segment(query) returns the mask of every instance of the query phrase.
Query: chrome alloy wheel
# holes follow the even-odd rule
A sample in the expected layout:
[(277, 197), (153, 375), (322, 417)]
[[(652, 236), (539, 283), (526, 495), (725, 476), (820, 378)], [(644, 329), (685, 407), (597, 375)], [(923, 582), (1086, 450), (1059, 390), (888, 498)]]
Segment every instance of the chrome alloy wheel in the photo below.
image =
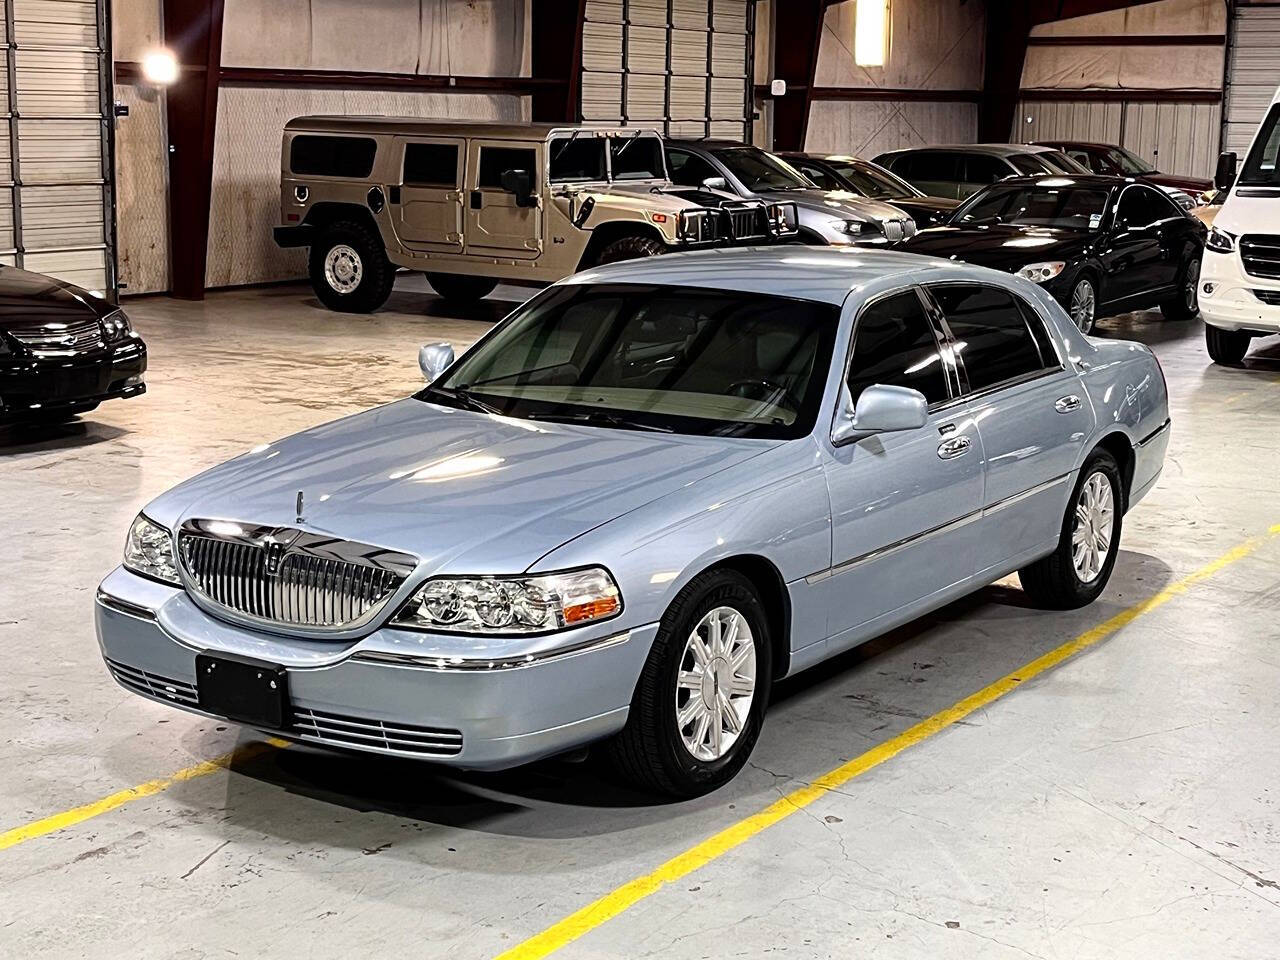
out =
[(1091, 474), (1081, 488), (1076, 507), (1072, 539), (1072, 558), (1076, 575), (1082, 583), (1091, 583), (1098, 577), (1109, 553), (1115, 528), (1114, 498), (1110, 478), (1099, 470)]
[(1185, 274), (1184, 289), (1183, 293), (1185, 305), (1189, 313), (1193, 314), (1198, 311), (1198, 289), (1201, 266), (1200, 260), (1194, 258), (1188, 261)]
[(1073, 290), (1068, 311), (1074, 323), (1084, 333), (1089, 333), (1093, 329), (1096, 307), (1096, 296), (1092, 284), (1086, 280), (1080, 280)]
[(686, 750), (700, 761), (714, 761), (726, 755), (743, 731), (751, 710), (756, 686), (756, 649), (750, 626), (741, 613), (730, 607), (713, 608), (701, 619), (689, 635), (681, 658), (676, 684), (676, 723)]
[(337, 244), (327, 252), (324, 262), (324, 273), (326, 281), (333, 290), (341, 294), (350, 294), (359, 287), (363, 274), (363, 265), (359, 253), (349, 245)]

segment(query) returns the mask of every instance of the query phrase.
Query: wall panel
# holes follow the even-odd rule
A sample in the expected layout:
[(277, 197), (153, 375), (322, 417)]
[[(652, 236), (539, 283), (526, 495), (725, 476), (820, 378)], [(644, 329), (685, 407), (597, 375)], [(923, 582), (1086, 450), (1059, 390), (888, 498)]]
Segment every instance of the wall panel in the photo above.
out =
[(888, 150), (933, 144), (973, 142), (977, 127), (977, 104), (960, 102), (839, 101), (826, 100), (813, 102), (804, 147), (806, 151), (850, 154), (870, 158)]
[(116, 170), (118, 229), (118, 256), (120, 280), (125, 294), (162, 292), (169, 288), (168, 175), (164, 94), (150, 88), (117, 83), (115, 97), (129, 108), (129, 116), (116, 119)]

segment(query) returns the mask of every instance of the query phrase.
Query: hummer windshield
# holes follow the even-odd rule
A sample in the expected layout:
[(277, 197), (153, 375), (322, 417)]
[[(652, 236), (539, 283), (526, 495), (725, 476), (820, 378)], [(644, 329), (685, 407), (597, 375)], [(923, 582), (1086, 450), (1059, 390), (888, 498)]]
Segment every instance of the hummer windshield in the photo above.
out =
[(549, 179), (554, 183), (666, 179), (660, 138), (646, 132), (602, 137), (579, 131), (552, 140), (549, 146)]
[(468, 352), (452, 370), (417, 396), (424, 401), (534, 421), (572, 422), (615, 428), (690, 434), (775, 438), (800, 438), (813, 428), (830, 364), (839, 314), (837, 306), (757, 293), (638, 284), (586, 284), (554, 287), (535, 298)]

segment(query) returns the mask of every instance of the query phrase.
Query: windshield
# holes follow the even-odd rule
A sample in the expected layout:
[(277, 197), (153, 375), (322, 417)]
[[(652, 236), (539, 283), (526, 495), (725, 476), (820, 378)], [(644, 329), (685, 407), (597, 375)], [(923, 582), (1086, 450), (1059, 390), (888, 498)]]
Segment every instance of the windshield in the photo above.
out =
[(1077, 174), (1086, 174), (1091, 172), (1088, 167), (1061, 151), (1055, 150), (1039, 154), (1039, 157), (1059, 172)]
[(1261, 126), (1242, 168), (1237, 183), (1241, 185), (1268, 186), (1280, 187), (1280, 112), (1280, 103), (1273, 105)]
[(582, 181), (604, 181), (609, 175), (606, 169), (605, 153), (608, 148), (612, 180), (633, 180), (666, 179), (660, 138), (650, 134), (604, 138), (588, 135), (574, 135), (552, 139), (549, 150), (549, 180), (554, 183)]
[(812, 188), (816, 185), (781, 159), (757, 148), (748, 146), (714, 150), (714, 154), (749, 191), (789, 190)]
[(1158, 172), (1150, 164), (1142, 160), (1126, 149), (1116, 146), (1109, 146), (1104, 151), (1105, 157), (1114, 168), (1125, 175), (1144, 175)]
[(918, 190), (888, 171), (871, 164), (837, 160), (828, 160), (827, 164), (843, 179), (852, 185), (853, 190), (863, 196), (874, 199), (906, 199), (924, 196)]
[(697, 434), (792, 439), (812, 431), (829, 368), (839, 313), (837, 306), (774, 296), (699, 288), (624, 284), (555, 286), (527, 303), (464, 356), (446, 376), (417, 395), (419, 399), (456, 407), (468, 407), (528, 420), (557, 420), (631, 429)]
[(1110, 191), (1106, 189), (1038, 184), (1026, 186), (997, 184), (985, 189), (956, 211), (951, 223), (993, 222), (1085, 230), (1097, 229), (1102, 221)]

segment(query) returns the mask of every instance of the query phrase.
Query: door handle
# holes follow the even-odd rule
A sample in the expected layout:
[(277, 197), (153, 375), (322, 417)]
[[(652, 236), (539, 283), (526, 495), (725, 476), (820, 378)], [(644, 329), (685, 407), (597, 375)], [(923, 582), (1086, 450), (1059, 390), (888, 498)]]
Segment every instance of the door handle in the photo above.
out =
[(965, 454), (970, 447), (971, 443), (969, 436), (958, 436), (944, 441), (938, 446), (937, 453), (941, 459), (953, 459)]
[(470, 205), (471, 209), (482, 209), (483, 199), (483, 195), (481, 191), (477, 190), (470, 191)]
[(1075, 395), (1070, 395), (1056, 399), (1054, 406), (1058, 413), (1066, 414), (1074, 411), (1080, 408), (1081, 404), (1081, 400), (1079, 396)]

